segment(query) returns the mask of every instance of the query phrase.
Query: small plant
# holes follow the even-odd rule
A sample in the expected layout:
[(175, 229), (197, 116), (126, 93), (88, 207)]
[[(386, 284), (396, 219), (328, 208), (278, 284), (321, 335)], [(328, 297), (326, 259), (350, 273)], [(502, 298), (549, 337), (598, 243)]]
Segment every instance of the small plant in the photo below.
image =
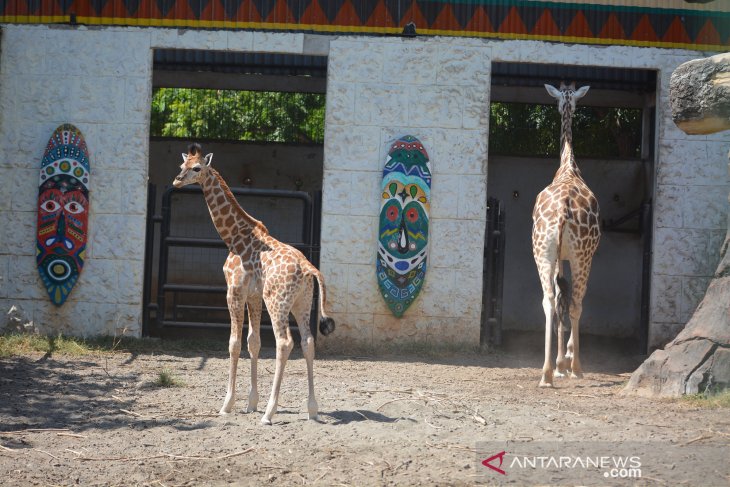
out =
[(702, 393), (683, 396), (681, 399), (685, 404), (696, 407), (713, 409), (720, 408), (730, 408), (730, 390), (725, 390), (725, 391), (714, 393)]
[(158, 387), (166, 388), (177, 387), (182, 387), (185, 385), (183, 381), (173, 376), (171, 372), (167, 369), (163, 369), (163, 370), (159, 372), (157, 378), (153, 384)]

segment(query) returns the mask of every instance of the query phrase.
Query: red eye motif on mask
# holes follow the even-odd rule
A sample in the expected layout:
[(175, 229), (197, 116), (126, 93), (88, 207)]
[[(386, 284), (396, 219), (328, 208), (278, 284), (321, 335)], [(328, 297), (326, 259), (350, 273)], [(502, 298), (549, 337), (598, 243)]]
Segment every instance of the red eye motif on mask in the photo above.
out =
[(409, 221), (413, 223), (414, 222), (418, 219), (418, 213), (416, 209), (410, 208), (406, 213), (406, 217)]
[(84, 209), (82, 205), (74, 201), (69, 201), (64, 207), (64, 209), (68, 212), (72, 214), (78, 214), (84, 211)]
[(389, 207), (386, 213), (386, 217), (387, 217), (389, 221), (394, 222), (397, 218), (399, 213), (397, 208), (394, 204), (393, 206)]
[(40, 205), (40, 208), (46, 212), (50, 213), (54, 213), (61, 209), (61, 205), (57, 202), (53, 200), (48, 200), (46, 201)]

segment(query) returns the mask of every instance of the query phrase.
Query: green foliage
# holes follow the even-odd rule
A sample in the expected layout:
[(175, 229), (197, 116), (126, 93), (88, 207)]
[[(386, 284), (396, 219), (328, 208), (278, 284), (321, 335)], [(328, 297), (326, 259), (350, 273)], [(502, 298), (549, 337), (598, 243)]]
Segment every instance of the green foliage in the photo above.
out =
[(33, 334), (6, 334), (0, 336), (0, 358), (26, 355), (39, 352), (49, 354), (79, 356), (96, 354), (100, 352), (117, 352), (140, 353), (173, 352), (227, 351), (227, 340), (198, 339), (192, 340), (163, 340), (148, 338), (141, 338), (104, 336), (89, 338), (66, 337), (62, 335), (52, 336)]
[(56, 353), (65, 355), (78, 356), (89, 354), (92, 350), (83, 340), (65, 337), (61, 335), (55, 336), (50, 336), (34, 334), (9, 334), (7, 335), (0, 335), (0, 358), (5, 358), (15, 356), (20, 356), (40, 352), (50, 355)]
[(681, 401), (688, 405), (693, 407), (713, 409), (720, 408), (730, 408), (730, 390), (720, 391), (681, 396)]
[(321, 94), (192, 89), (170, 88), (159, 88), (153, 93), (151, 120), (151, 135), (158, 136), (198, 139), (239, 140), (269, 142), (323, 142), (324, 132), (325, 96)]
[[(502, 103), (496, 102), (491, 104), (490, 132), (490, 153), (505, 155), (549, 157), (558, 157), (560, 146), (560, 117), (555, 105), (534, 105), (515, 103)], [(575, 155), (579, 157), (604, 158), (638, 158), (640, 154), (641, 132), (641, 109), (590, 107), (578, 106), (573, 119), (573, 138)]]

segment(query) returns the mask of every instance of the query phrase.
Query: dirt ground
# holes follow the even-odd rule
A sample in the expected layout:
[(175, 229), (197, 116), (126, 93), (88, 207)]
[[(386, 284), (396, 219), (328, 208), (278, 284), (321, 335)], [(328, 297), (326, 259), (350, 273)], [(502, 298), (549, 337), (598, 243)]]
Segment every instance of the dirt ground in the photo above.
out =
[[(704, 447), (729, 459), (730, 419), (727, 409), (705, 409), (682, 401), (627, 398), (618, 393), (642, 358), (623, 354), (621, 350), (601, 350), (600, 341), (583, 343), (584, 380), (559, 379), (554, 390), (537, 388), (542, 360), (540, 340), (514, 341), (503, 350), (486, 354), (466, 353), (386, 355), (374, 357), (321, 353), (315, 362), (315, 385), (320, 408), (319, 422), (307, 420), (305, 362), (296, 348), (287, 366), (277, 414), (271, 427), (260, 423), (273, 376), (273, 349), (263, 349), (259, 369), (260, 412), (243, 414), (248, 384), (248, 358), (239, 361), (236, 414), (217, 416), (225, 391), (228, 358), (225, 353), (98, 354), (79, 358), (28, 356), (0, 360), (0, 485), (375, 485), (566, 484), (571, 478), (558, 476), (533, 478), (498, 474), (479, 463), (501, 445), (529, 445), (547, 451), (553, 442), (640, 442), (650, 451)], [(644, 472), (641, 485), (715, 485), (730, 485), (727, 463), (694, 454), (666, 467), (677, 472), (666, 477)], [(152, 385), (164, 369), (185, 383), (181, 387), (163, 388)], [(600, 478), (602, 485), (635, 485), (615, 482)], [(707, 472), (721, 468), (720, 477), (709, 477)]]

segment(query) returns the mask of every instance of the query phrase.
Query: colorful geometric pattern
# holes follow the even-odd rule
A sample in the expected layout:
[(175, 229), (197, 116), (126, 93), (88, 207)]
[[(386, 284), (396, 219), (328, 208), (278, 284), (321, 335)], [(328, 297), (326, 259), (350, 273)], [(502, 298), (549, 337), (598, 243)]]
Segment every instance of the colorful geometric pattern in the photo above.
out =
[(428, 155), (422, 143), (415, 137), (407, 135), (394, 142), (390, 149), (383, 172), (379, 226), (378, 252), (376, 262), (376, 274), (381, 294), (392, 313), (397, 317), (401, 317), (418, 295), (423, 285), (427, 266), (427, 254), (430, 200), (431, 173)]
[(37, 226), (37, 264), (40, 276), (52, 302), (59, 307), (63, 304), (77, 281), (84, 264), (85, 252), (88, 233), (88, 217), (89, 211), (88, 188), (90, 172), (88, 150), (81, 132), (71, 124), (65, 124), (58, 127), (53, 133), (48, 143), (42, 159), (39, 182)]
[(342, 33), (368, 33), (399, 34), (407, 23), (414, 22), (418, 34), (487, 37), (510, 39), (529, 39), (599, 44), (615, 44), (721, 50), (725, 50), (730, 43), (730, 13), (727, 2), (691, 3), (679, 0), (653, 1), (605, 1), (601, 4), (566, 0), (562, 2), (511, 0), (0, 0), (0, 22), (17, 23), (71, 23), (177, 27), (285, 30)]

